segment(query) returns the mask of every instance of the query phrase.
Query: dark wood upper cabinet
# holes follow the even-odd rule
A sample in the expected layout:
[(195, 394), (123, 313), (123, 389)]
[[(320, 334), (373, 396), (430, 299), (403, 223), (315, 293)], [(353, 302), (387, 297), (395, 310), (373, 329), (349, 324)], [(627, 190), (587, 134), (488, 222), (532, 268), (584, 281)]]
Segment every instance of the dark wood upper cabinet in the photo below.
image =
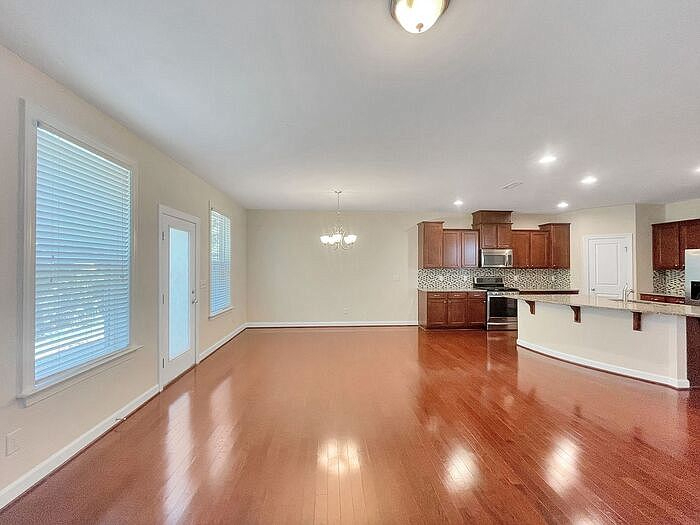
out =
[[(688, 249), (700, 249), (700, 219), (695, 219), (681, 222), (679, 228), (680, 241), (679, 241), (681, 253)], [(684, 252), (682, 254), (681, 264), (684, 264)]]
[(540, 230), (548, 233), (548, 266), (551, 268), (570, 268), (570, 223), (547, 223), (539, 226)]
[(510, 248), (512, 244), (512, 228), (511, 224), (497, 224), (497, 248)]
[(652, 224), (653, 269), (677, 269), (682, 267), (680, 255), (680, 222)]
[(549, 257), (549, 233), (541, 231), (533, 231), (530, 235), (530, 267), (535, 268), (548, 268), (550, 264)]
[(461, 230), (461, 242), (462, 250), (461, 267), (478, 267), (479, 263), (479, 232), (475, 230)]
[(472, 228), (479, 231), (480, 248), (511, 248), (511, 226), (512, 211), (481, 210), (472, 213)]
[(683, 269), (685, 261), (685, 250), (700, 248), (700, 218), (691, 220), (654, 224), (652, 226), (653, 266), (654, 270), (675, 269)]
[(459, 230), (451, 230), (445, 229), (443, 232), (443, 256), (442, 267), (447, 268), (461, 268), (461, 256), (462, 249), (461, 242), (462, 238)]
[(530, 232), (526, 230), (513, 230), (512, 235), (513, 263), (513, 268), (528, 268), (530, 265)]
[(512, 237), (513, 261), (513, 268), (545, 268), (549, 267), (549, 233), (545, 231), (535, 230), (512, 230)]
[(418, 250), (419, 268), (440, 268), (443, 264), (443, 222), (422, 222), (418, 224)]

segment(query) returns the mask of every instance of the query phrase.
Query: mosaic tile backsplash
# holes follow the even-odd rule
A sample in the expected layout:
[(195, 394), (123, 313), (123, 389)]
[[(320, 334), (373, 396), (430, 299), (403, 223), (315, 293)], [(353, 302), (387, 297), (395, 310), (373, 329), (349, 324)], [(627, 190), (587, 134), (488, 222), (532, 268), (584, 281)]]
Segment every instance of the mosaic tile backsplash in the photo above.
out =
[(517, 288), (523, 290), (548, 289), (568, 289), (570, 285), (570, 273), (568, 269), (524, 269), (490, 268), (444, 269), (418, 269), (418, 288), (422, 290), (467, 290), (472, 289), (474, 276), (503, 276), (506, 286)]
[(654, 293), (659, 293), (673, 295), (684, 295), (685, 278), (685, 274), (684, 270), (655, 270), (653, 273), (653, 289)]

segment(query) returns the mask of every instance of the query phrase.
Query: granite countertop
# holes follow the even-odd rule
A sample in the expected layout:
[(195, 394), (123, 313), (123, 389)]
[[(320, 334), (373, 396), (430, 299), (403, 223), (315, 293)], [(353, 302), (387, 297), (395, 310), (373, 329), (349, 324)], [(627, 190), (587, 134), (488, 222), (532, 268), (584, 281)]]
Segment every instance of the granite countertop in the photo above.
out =
[(638, 293), (641, 295), (650, 295), (667, 297), (684, 298), (684, 294), (665, 292), (652, 292), (642, 291)]
[(700, 318), (700, 306), (696, 306), (631, 300), (626, 302), (586, 295), (551, 295), (521, 294), (519, 298), (521, 300), (564, 305), (620, 310), (624, 310), (641, 313), (648, 313), (694, 317)]

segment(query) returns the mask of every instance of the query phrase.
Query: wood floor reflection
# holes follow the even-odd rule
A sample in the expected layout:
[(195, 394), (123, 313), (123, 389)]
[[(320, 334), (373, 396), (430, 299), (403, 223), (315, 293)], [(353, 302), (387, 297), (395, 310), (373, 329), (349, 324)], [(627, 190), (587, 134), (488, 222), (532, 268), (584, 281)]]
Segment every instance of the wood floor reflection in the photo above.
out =
[(406, 328), (284, 329), (248, 330), (164, 391), (126, 421), (0, 514), (0, 523), (316, 523), (699, 523), (700, 515), (700, 392), (678, 391), (577, 367), (517, 348), (513, 333), (456, 332), (438, 333)]

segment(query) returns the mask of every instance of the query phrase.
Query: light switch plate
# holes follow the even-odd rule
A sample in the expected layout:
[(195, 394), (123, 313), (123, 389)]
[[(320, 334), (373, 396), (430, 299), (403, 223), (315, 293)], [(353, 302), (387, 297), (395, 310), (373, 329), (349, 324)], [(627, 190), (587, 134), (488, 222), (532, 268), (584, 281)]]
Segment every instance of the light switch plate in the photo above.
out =
[(20, 433), (22, 429), (20, 428), (6, 434), (6, 440), (5, 455), (9, 456), (15, 453), (19, 450), (20, 446), (19, 439), (20, 441)]
[(207, 285), (207, 281), (206, 280), (202, 280), (201, 282), (200, 280), (200, 289), (206, 289)]

